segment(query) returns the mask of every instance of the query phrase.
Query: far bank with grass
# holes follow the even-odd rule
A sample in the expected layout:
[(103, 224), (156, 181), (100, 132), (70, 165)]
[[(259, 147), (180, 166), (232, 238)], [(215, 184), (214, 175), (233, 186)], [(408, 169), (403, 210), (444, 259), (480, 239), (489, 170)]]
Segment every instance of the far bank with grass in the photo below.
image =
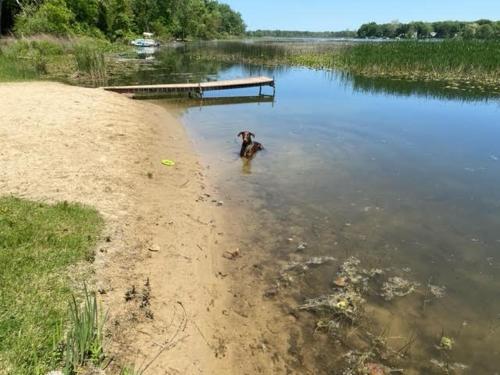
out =
[(200, 59), (274, 66), (280, 65), (301, 66), (317, 69), (332, 69), (351, 74), (369, 77), (381, 77), (418, 80), (433, 80), (457, 82), (497, 89), (500, 85), (500, 41), (460, 40), (447, 40), (443, 41), (399, 41), (343, 43), (240, 43), (224, 42), (214, 45), (212, 52), (199, 54)]

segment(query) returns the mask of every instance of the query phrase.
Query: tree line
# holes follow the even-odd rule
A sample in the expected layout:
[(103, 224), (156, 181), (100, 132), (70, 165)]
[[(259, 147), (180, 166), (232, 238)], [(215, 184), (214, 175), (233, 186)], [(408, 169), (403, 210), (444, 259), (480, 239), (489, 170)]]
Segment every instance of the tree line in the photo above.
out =
[(363, 24), (358, 30), (356, 35), (360, 38), (395, 38), (418, 39), (438, 38), (443, 39), (455, 38), (472, 39), (500, 39), (500, 21), (493, 21), (484, 19), (473, 22), (447, 21), (433, 22), (418, 22), (402, 23), (395, 21), (390, 23), (380, 24), (374, 22)]
[(161, 37), (183, 39), (211, 39), (228, 36), (239, 36), (244, 34), (246, 27), (240, 14), (227, 5), (214, 0), (0, 0), (0, 32), (5, 33), (14, 33), (18, 35), (30, 35), (44, 33), (60, 35), (80, 34), (108, 38), (112, 40), (131, 38), (143, 32), (152, 32)]
[(327, 31), (323, 32), (301, 31), (279, 30), (257, 30), (255, 31), (249, 31), (245, 34), (250, 37), (266, 37), (289, 38), (353, 38), (357, 36), (357, 32), (348, 30), (342, 31)]

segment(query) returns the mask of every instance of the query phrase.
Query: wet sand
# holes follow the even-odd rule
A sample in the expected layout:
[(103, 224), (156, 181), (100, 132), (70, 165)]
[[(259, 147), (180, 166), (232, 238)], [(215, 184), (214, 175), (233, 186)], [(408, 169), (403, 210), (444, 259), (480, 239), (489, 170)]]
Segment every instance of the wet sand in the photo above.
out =
[[(235, 260), (227, 255), (239, 248), (238, 237), (245, 229), (238, 218), (249, 215), (222, 201), (228, 199), (207, 181), (197, 156), (181, 125), (164, 109), (153, 104), (133, 101), (117, 94), (47, 82), (0, 84), (0, 105), (2, 116), (0, 127), (0, 195), (8, 194), (46, 202), (66, 201), (81, 202), (97, 208), (106, 220), (106, 230), (97, 248), (93, 282), (108, 313), (107, 328), (107, 373), (114, 374), (126, 365), (151, 374), (190, 374), (285, 373), (287, 338), (274, 322), (277, 315), (272, 303), (260, 303), (265, 287), (257, 272), (250, 272), (258, 257), (243, 247)], [(175, 167), (162, 166), (161, 159), (176, 160)]]

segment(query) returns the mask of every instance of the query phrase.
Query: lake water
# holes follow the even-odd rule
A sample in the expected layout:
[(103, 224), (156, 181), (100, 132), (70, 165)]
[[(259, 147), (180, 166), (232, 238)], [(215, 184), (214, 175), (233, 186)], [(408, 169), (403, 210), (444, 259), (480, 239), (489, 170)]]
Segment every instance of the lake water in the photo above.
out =
[[(213, 178), (234, 204), (241, 205), (262, 217), (248, 236), (257, 248), (270, 254), (267, 281), (280, 287), (277, 303), (283, 303), (294, 309), (308, 299), (337, 293), (334, 283), (340, 265), (352, 256), (360, 260), (359, 269), (380, 271), (363, 274), (365, 286), (356, 289), (365, 300), (359, 322), (336, 325), (333, 311), (301, 311), (305, 341), (311, 343), (302, 355), (316, 362), (317, 373), (343, 373), (355, 360), (385, 364), (409, 373), (446, 373), (497, 374), (500, 366), (500, 102), (487, 94), (450, 90), (439, 84), (366, 79), (301, 68), (265, 68), (217, 63), (200, 66), (187, 57), (182, 63), (164, 64), (167, 80), (176, 81), (196, 79), (226, 79), (260, 75), (275, 76), (277, 87), (275, 98), (255, 98), (258, 88), (223, 93), (223, 98), (209, 99), (221, 93), (208, 93), (205, 101), (163, 101), (164, 105), (177, 110)], [(251, 130), (266, 148), (249, 163), (238, 158), (239, 143), (235, 135), (242, 130)], [(414, 292), (388, 301), (381, 296), (394, 276), (414, 283)], [(291, 262), (303, 262), (313, 257), (335, 257), (333, 262), (283, 272)], [(146, 69), (131, 81), (148, 82), (151, 70)], [(314, 330), (317, 321), (330, 321), (329, 329)], [(450, 351), (442, 337), (453, 339)], [(371, 359), (362, 359), (362, 353), (371, 353)], [(376, 347), (383, 340), (383, 349)], [(227, 96), (239, 96), (231, 101)]]

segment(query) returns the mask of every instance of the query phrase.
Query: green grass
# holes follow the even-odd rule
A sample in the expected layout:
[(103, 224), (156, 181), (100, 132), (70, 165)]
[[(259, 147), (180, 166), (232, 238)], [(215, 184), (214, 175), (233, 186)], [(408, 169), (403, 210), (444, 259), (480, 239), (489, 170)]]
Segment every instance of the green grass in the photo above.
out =
[(105, 54), (102, 48), (99, 48), (95, 43), (87, 42), (76, 44), (74, 47), (74, 54), (78, 71), (82, 73), (88, 74), (92, 82), (104, 82), (107, 75)]
[(344, 50), (338, 55), (338, 65), (352, 72), (372, 76), (379, 76), (384, 75), (469, 80), (494, 80), (500, 76), (500, 41), (452, 41), (432, 42), (398, 41), (399, 42), (375, 43), (363, 43)]
[(0, 42), (0, 82), (36, 80), (53, 80), (67, 82), (89, 86), (101, 85), (106, 80), (108, 65), (108, 54), (128, 50), (126, 46), (118, 44), (113, 44), (104, 40), (88, 38), (62, 39), (46, 36), (40, 36), (27, 39), (7, 39)]
[(373, 42), (349, 44), (307, 44), (263, 43), (257, 44), (227, 42), (215, 45), (207, 51), (194, 51), (199, 57), (215, 61), (222, 61), (234, 63), (245, 63), (275, 66), (280, 65), (303, 66), (318, 69), (334, 69), (349, 73), (370, 77), (385, 77), (427, 80), (460, 81), (479, 83), (493, 87), (500, 85), (500, 41), (478, 41), (449, 40), (436, 42), (422, 41), (405, 41)]
[(93, 248), (103, 226), (103, 221), (95, 210), (78, 204), (60, 203), (53, 205), (48, 205), (11, 197), (2, 197), (0, 203), (0, 368), (9, 374), (44, 374), (55, 367), (61, 359), (54, 350), (54, 344), (63, 339), (61, 322), (68, 322), (68, 305), (72, 297), (71, 281), (67, 272), (69, 266), (93, 258)]

